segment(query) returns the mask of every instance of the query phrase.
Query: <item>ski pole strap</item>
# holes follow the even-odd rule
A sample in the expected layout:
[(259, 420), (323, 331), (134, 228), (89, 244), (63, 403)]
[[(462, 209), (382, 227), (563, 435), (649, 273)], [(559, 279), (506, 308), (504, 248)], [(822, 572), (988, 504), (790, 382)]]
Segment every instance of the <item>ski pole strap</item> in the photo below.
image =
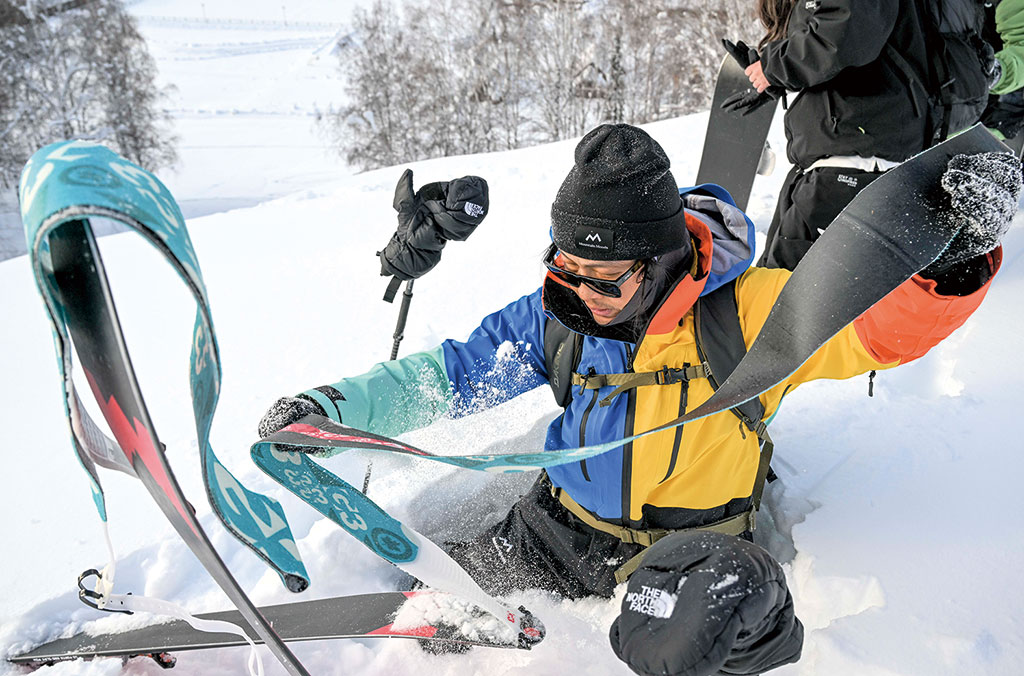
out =
[(396, 277), (392, 277), (386, 289), (383, 299), (385, 302), (392, 303), (402, 282), (400, 278)]
[(593, 374), (588, 375), (573, 372), (572, 377), (572, 384), (584, 390), (597, 389), (608, 386), (614, 386), (617, 388), (600, 401), (600, 406), (605, 407), (611, 404), (615, 397), (630, 389), (646, 386), (657, 385), (672, 385), (700, 378), (706, 378), (710, 372), (709, 367), (705, 361), (698, 365), (681, 368), (670, 368), (666, 365), (659, 371), (635, 373)]

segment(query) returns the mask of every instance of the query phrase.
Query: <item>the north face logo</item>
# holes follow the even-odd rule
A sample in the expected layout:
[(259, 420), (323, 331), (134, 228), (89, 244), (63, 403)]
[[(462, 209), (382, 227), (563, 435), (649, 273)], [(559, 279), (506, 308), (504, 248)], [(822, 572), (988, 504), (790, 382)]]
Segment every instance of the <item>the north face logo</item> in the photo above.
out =
[(466, 202), (464, 205), (464, 209), (465, 213), (471, 217), (478, 217), (484, 215), (484, 208), (480, 205), (470, 202)]
[(575, 243), (577, 247), (602, 251), (611, 251), (614, 244), (614, 234), (612, 230), (598, 227), (581, 225), (576, 228), (575, 237)]
[(671, 617), (678, 597), (677, 594), (671, 594), (662, 589), (642, 585), (640, 591), (627, 593), (625, 600), (628, 602), (630, 611), (644, 614), (652, 617), (665, 619)]

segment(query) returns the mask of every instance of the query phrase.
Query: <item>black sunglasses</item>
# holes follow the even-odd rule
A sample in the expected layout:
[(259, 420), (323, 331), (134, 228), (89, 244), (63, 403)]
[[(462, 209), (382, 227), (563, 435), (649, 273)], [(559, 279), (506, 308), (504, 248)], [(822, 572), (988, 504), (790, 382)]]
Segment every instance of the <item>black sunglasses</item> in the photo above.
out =
[(626, 271), (616, 279), (612, 280), (590, 277), (573, 273), (558, 265), (556, 260), (561, 252), (553, 248), (546, 258), (544, 264), (551, 273), (567, 284), (575, 288), (582, 283), (602, 295), (614, 298), (620, 298), (622, 285), (643, 266), (643, 262), (639, 259)]

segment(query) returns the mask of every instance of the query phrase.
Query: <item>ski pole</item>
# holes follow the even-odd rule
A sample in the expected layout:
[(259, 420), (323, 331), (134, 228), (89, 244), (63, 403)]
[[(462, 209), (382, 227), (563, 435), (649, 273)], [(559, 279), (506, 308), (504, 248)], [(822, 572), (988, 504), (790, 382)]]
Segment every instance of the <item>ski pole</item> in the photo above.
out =
[[(400, 343), (404, 337), (404, 331), (406, 324), (410, 305), (413, 294), (413, 284), (414, 280), (411, 279), (406, 282), (395, 330), (393, 337), (394, 340), (391, 353), (390, 359), (393, 360), (397, 359), (399, 347)], [(372, 471), (372, 458), (367, 462), (367, 467), (363, 482), (362, 493), (366, 496)], [(390, 301), (386, 295), (384, 299)]]
[(412, 292), (414, 280), (411, 279), (406, 282), (405, 289), (399, 311), (395, 332), (393, 336), (394, 341), (390, 359), (393, 360), (397, 359), (399, 345), (404, 337), (404, 331), (406, 324), (410, 305), (413, 292)]

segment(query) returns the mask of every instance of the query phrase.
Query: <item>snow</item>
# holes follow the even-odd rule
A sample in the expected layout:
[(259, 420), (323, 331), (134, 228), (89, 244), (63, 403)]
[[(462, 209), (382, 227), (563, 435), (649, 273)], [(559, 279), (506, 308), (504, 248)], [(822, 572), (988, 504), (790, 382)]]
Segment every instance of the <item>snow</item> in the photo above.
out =
[[(99, 240), (141, 386), (174, 469), (215, 545), (244, 588), (260, 604), (394, 589), (405, 581), (395, 569), (263, 476), (247, 457), (260, 416), (277, 397), (358, 373), (389, 355), (398, 307), (385, 304), (376, 256), (395, 226), (392, 193), (403, 166), (355, 175), (325, 150), (311, 127), (314, 108), (336, 102), (341, 94), (317, 51), (341, 26), (354, 3), (249, 2), (241, 18), (236, 3), (145, 1), (131, 5), (158, 61), (162, 78), (179, 86), (173, 105), (182, 142), (182, 163), (162, 176), (191, 216), (188, 223), (205, 278), (223, 360), (223, 390), (212, 432), (213, 449), (243, 483), (282, 501), (313, 582), (309, 591), (297, 597), (219, 525), (203, 498), (186, 373), (195, 306), (186, 289), (154, 250), (131, 232)], [(916, 363), (878, 374), (874, 398), (867, 398), (867, 377), (811, 384), (789, 395), (772, 428), (779, 481), (769, 487), (757, 536), (783, 563), (807, 634), (802, 661), (775, 671), (779, 676), (1016, 675), (1024, 658), (1024, 533), (1018, 523), (1024, 445), (1014, 425), (1024, 393), (1019, 336), (1024, 335), (1024, 216), (1018, 215), (1005, 240), (1004, 265), (984, 304), (959, 332)], [(0, 500), (8, 532), (2, 558), (7, 585), (0, 601), (0, 657), (76, 631), (132, 626), (146, 618), (102, 616), (77, 601), (75, 579), (82, 570), (107, 563), (101, 527), (66, 432), (51, 338), (25, 256), (1, 262), (0, 406), (6, 479)], [(484, 175), (491, 187), (491, 213), (471, 239), (447, 246), (441, 265), (417, 283), (401, 354), (432, 347), (446, 337), (464, 338), (484, 315), (533, 290), (541, 277), (550, 202), (571, 163), (574, 140), (511, 152), (414, 163), (416, 184), (470, 174)], [(614, 598), (565, 601), (535, 590), (511, 600), (532, 610), (546, 625), (549, 637), (532, 652), (478, 649), (461, 656), (426, 656), (413, 641), (354, 640), (292, 644), (297, 655), (313, 674), (565, 674), (624, 675), (631, 672), (613, 656), (606, 637), (626, 590)], [(394, 516), (438, 541), (473, 532), (500, 517), (533, 477), (476, 473), (413, 460), (375, 456), (369, 495)], [(138, 481), (104, 471), (113, 543), (119, 555), (116, 590), (165, 598), (199, 612), (229, 608), (228, 601), (169, 527)], [(543, 387), (493, 410), (412, 433), (403, 440), (432, 451), (493, 452), (541, 448), (546, 424), (558, 411)], [(691, 183), (697, 167), (706, 113), (646, 126), (668, 151), (678, 182)], [(175, 674), (244, 674), (248, 648), (179, 654)], [(756, 180), (749, 210), (763, 237), (784, 174), (784, 141), (778, 117), (770, 137), (780, 159), (773, 176)], [(63, 676), (164, 673), (154, 664), (138, 659), (64, 663), (38, 672)], [(326, 461), (343, 479), (360, 486), (367, 458), (350, 452)], [(263, 648), (268, 674), (284, 673)], [(0, 674), (23, 673), (0, 662)]]

